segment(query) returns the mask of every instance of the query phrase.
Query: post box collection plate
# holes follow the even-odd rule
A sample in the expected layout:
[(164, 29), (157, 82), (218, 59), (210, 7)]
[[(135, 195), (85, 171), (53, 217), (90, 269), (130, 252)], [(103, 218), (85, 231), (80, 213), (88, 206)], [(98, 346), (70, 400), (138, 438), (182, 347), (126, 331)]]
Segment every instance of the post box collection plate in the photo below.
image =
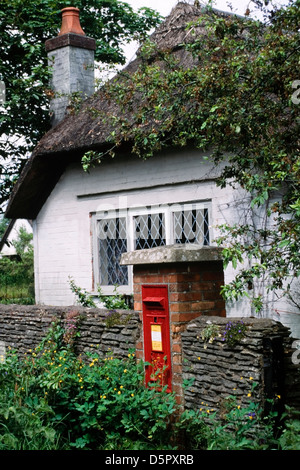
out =
[(171, 391), (171, 369), (170, 338), (169, 310), (168, 301), (168, 287), (165, 285), (142, 285), (143, 316), (144, 350), (144, 359), (147, 364), (145, 372), (147, 386), (156, 386), (159, 390), (166, 386), (166, 391)]

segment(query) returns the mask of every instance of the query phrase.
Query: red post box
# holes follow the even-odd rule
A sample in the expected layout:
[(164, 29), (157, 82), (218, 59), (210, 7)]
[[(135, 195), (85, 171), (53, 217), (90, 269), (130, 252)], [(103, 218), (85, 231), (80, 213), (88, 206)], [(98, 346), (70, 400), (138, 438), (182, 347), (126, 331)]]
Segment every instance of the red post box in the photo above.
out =
[(144, 346), (144, 359), (151, 365), (146, 365), (146, 384), (151, 386), (151, 383), (160, 389), (167, 385), (167, 391), (171, 391), (171, 365), (170, 342), (169, 308), (168, 305), (168, 287), (165, 285), (142, 285), (142, 292), (143, 316)]

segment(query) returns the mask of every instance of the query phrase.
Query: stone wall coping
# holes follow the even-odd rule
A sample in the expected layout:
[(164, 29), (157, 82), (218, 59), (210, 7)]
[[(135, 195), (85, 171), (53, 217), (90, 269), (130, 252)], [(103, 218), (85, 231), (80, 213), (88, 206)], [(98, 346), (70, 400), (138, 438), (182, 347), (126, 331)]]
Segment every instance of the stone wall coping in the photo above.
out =
[(209, 246), (205, 246), (194, 244), (179, 244), (177, 245), (170, 245), (164, 246), (141, 250), (137, 250), (125, 253), (122, 254), (120, 264), (123, 265), (142, 265), (157, 264), (180, 263), (207, 262), (208, 261), (222, 261), (222, 248)]
[[(0, 304), (0, 315), (11, 315), (12, 318), (18, 315), (23, 316), (28, 315), (32, 315), (33, 318), (53, 317), (66, 318), (68, 314), (75, 313), (80, 315), (98, 318), (106, 318), (109, 311), (108, 309), (100, 307), (85, 307), (78, 305), (60, 306), (56, 306), (40, 304), (29, 305), (11, 304)], [(123, 318), (130, 314), (132, 319), (139, 319), (139, 314), (133, 310), (125, 309), (127, 310), (117, 309), (118, 312)]]
[(263, 330), (269, 331), (268, 329), (272, 328), (289, 331), (289, 328), (285, 326), (280, 322), (270, 318), (263, 318), (250, 316), (230, 317), (210, 316), (202, 315), (188, 322), (187, 329), (203, 328), (211, 324), (215, 324), (222, 327), (223, 326), (230, 322), (234, 323), (239, 322), (243, 322), (246, 326)]

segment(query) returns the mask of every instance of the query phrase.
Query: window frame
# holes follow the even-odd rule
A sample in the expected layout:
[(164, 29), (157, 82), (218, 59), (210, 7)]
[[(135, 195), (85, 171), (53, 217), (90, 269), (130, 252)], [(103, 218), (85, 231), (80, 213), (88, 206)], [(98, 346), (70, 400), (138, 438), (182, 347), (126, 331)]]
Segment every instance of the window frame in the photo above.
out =
[[(149, 206), (130, 207), (122, 209), (114, 209), (102, 210), (98, 212), (91, 213), (92, 256), (93, 282), (93, 292), (97, 296), (97, 288), (99, 285), (104, 295), (113, 295), (115, 291), (115, 286), (111, 285), (100, 285), (100, 275), (101, 260), (99, 258), (99, 247), (97, 234), (98, 232), (98, 223), (106, 217), (108, 220), (125, 217), (126, 221), (127, 247), (128, 252), (135, 250), (135, 236), (134, 217), (139, 216), (162, 213), (164, 217), (164, 226), (166, 245), (176, 244), (175, 238), (174, 213), (179, 211), (198, 210), (208, 209), (208, 225), (209, 241), (208, 245), (211, 245), (212, 235), (211, 220), (211, 211), (212, 207), (211, 200), (204, 200), (206, 201), (196, 200), (198, 201), (177, 202), (169, 204), (160, 204)], [(131, 266), (128, 266), (128, 285), (118, 286), (118, 292), (128, 295), (132, 294), (133, 284), (133, 271)]]

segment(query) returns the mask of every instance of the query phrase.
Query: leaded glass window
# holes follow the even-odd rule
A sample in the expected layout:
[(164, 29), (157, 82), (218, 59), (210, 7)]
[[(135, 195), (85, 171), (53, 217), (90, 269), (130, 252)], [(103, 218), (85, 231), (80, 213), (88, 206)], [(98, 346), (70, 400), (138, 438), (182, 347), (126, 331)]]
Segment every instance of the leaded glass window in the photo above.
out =
[(99, 253), (100, 267), (100, 281), (101, 285), (118, 285), (122, 286), (128, 284), (128, 270), (126, 266), (120, 266), (120, 260), (122, 253), (127, 252), (127, 242), (126, 217), (117, 217), (115, 218), (99, 220), (98, 225)]
[(98, 248), (94, 263), (95, 269), (95, 284), (106, 287), (108, 292), (112, 292), (111, 288), (116, 285), (125, 287), (130, 290), (132, 276), (130, 267), (120, 265), (120, 260), (122, 253), (134, 250), (148, 249), (168, 244), (195, 243), (202, 245), (210, 245), (209, 203), (194, 202), (181, 204), (158, 206), (137, 209), (131, 208), (118, 211), (111, 211), (95, 214), (97, 233), (94, 246)]
[(180, 211), (174, 212), (174, 242), (179, 244), (190, 243), (196, 243), (205, 245), (209, 245), (209, 234), (208, 215), (208, 211), (207, 207), (202, 209), (187, 209)]
[(166, 244), (165, 225), (165, 218), (164, 214), (160, 213), (155, 213), (153, 214), (149, 213), (147, 214), (134, 216), (134, 222), (135, 238), (134, 238), (136, 250), (143, 249), (151, 248), (164, 245)]

